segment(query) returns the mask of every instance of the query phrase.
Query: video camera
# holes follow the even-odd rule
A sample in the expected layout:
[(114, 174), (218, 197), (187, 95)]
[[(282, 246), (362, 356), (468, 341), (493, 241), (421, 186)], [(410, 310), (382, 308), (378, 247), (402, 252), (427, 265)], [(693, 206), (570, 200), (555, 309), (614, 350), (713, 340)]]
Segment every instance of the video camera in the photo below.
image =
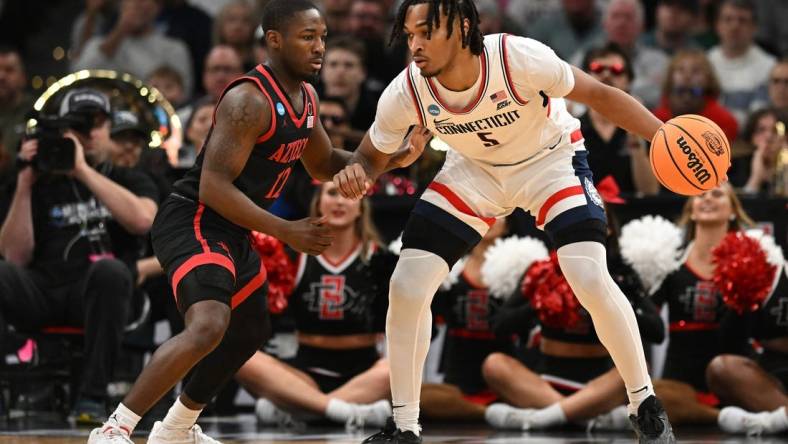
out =
[(31, 165), (38, 173), (63, 173), (73, 170), (75, 159), (75, 145), (72, 139), (63, 137), (63, 133), (69, 129), (84, 134), (89, 134), (93, 124), (93, 116), (89, 114), (71, 114), (63, 117), (39, 115), (36, 119), (36, 124), (28, 129), (27, 138), (38, 139), (38, 147), (37, 154), (28, 162), (19, 160), (20, 166)]

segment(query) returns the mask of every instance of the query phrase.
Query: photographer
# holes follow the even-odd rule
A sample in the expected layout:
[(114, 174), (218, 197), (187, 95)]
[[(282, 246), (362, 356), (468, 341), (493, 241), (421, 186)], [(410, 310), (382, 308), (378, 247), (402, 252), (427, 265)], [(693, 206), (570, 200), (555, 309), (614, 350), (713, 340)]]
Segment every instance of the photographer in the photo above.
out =
[[(83, 377), (72, 414), (78, 424), (101, 423), (106, 415), (105, 398), (121, 339), (132, 294), (139, 237), (149, 230), (157, 208), (158, 192), (150, 179), (141, 172), (97, 161), (109, 141), (109, 123), (110, 105), (106, 96), (94, 89), (80, 88), (69, 92), (63, 99), (58, 117), (54, 119), (39, 118), (41, 132), (23, 142), (19, 155), (19, 172), (9, 211), (0, 231), (0, 291), (0, 332), (6, 331), (6, 322), (22, 332), (35, 332), (48, 325), (84, 327), (84, 360)], [(63, 135), (53, 134), (53, 128), (59, 128)]]

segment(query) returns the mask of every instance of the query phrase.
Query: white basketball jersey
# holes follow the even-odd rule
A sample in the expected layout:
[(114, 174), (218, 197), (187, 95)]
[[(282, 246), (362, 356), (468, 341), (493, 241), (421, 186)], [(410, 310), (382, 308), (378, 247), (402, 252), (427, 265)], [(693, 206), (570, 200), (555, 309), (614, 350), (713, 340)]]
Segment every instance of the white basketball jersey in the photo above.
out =
[[(527, 79), (512, 79), (511, 75), (528, 76), (532, 69), (537, 72), (537, 67), (523, 67), (523, 60), (519, 61), (520, 70), (512, 73), (510, 57), (522, 56), (514, 51), (523, 51), (523, 45), (534, 49), (530, 52), (549, 53), (548, 63), (563, 64), (549, 48), (533, 40), (500, 34), (484, 37), (484, 50), (480, 57), (481, 64), (480, 77), (475, 91), (470, 91), (470, 101), (463, 107), (452, 107), (440, 93), (447, 94), (436, 78), (427, 78), (421, 75), (418, 67), (413, 62), (393, 81), (381, 99), (375, 124), (371, 130), (372, 140), (380, 150), (390, 152), (392, 137), (385, 137), (387, 128), (401, 127), (398, 116), (390, 116), (396, 112), (412, 114), (403, 108), (407, 105), (416, 111), (416, 123), (424, 125), (453, 149), (472, 161), (491, 166), (520, 164), (535, 157), (541, 152), (568, 140), (581, 124), (567, 112), (564, 99), (551, 97), (538, 86), (546, 82), (540, 77), (538, 82)], [(408, 105), (402, 100), (394, 101), (389, 95), (403, 93), (409, 95)], [(528, 63), (536, 65), (540, 58), (528, 58)], [(514, 48), (511, 39), (519, 39), (518, 48)], [(569, 70), (569, 83), (574, 84)], [(568, 65), (557, 69), (570, 70)], [(521, 85), (535, 85), (526, 88)]]

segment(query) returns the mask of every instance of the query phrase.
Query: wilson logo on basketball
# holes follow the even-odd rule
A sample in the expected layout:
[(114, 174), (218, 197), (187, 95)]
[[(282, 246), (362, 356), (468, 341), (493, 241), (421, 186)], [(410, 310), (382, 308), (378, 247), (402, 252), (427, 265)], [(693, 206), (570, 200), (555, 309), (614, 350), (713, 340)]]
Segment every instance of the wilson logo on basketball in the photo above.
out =
[(710, 179), (710, 174), (696, 154), (695, 154), (687, 143), (683, 136), (680, 136), (676, 141), (682, 151), (687, 157), (687, 167), (693, 171), (696, 178), (702, 185)]
[(724, 153), (724, 149), (722, 141), (717, 135), (709, 131), (702, 132), (702, 137), (705, 139), (706, 145), (710, 151), (714, 153), (715, 155), (720, 156)]

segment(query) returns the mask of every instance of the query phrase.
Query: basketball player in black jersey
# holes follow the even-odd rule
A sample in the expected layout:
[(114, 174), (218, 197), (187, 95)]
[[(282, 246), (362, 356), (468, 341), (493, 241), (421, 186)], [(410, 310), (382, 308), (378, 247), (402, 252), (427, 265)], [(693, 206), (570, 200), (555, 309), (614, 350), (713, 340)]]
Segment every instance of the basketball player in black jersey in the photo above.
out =
[[(321, 67), (326, 33), (325, 17), (307, 0), (271, 0), (264, 9), (262, 22), (270, 61), (230, 83), (220, 99), (206, 143), (193, 168), (174, 187), (174, 191), (160, 208), (151, 233), (154, 249), (171, 282), (179, 310), (185, 315), (185, 330), (160, 346), (126, 397), (103, 426), (92, 431), (88, 443), (131, 443), (129, 436), (142, 415), (193, 368), (193, 372), (183, 391), (162, 422), (155, 423), (147, 443), (213, 442), (195, 423), (202, 409), (264, 341), (270, 330), (266, 313), (265, 270), (247, 238), (251, 229), (275, 236), (302, 253), (319, 254), (333, 241), (321, 217), (288, 222), (265, 211), (281, 193), (295, 161), (301, 159), (311, 176), (325, 182), (346, 165), (351, 153), (332, 148), (318, 117), (318, 104), (315, 92), (305, 81), (314, 77)], [(387, 168), (406, 166), (419, 157), (430, 132), (418, 127), (407, 137), (398, 153), (388, 160)]]

